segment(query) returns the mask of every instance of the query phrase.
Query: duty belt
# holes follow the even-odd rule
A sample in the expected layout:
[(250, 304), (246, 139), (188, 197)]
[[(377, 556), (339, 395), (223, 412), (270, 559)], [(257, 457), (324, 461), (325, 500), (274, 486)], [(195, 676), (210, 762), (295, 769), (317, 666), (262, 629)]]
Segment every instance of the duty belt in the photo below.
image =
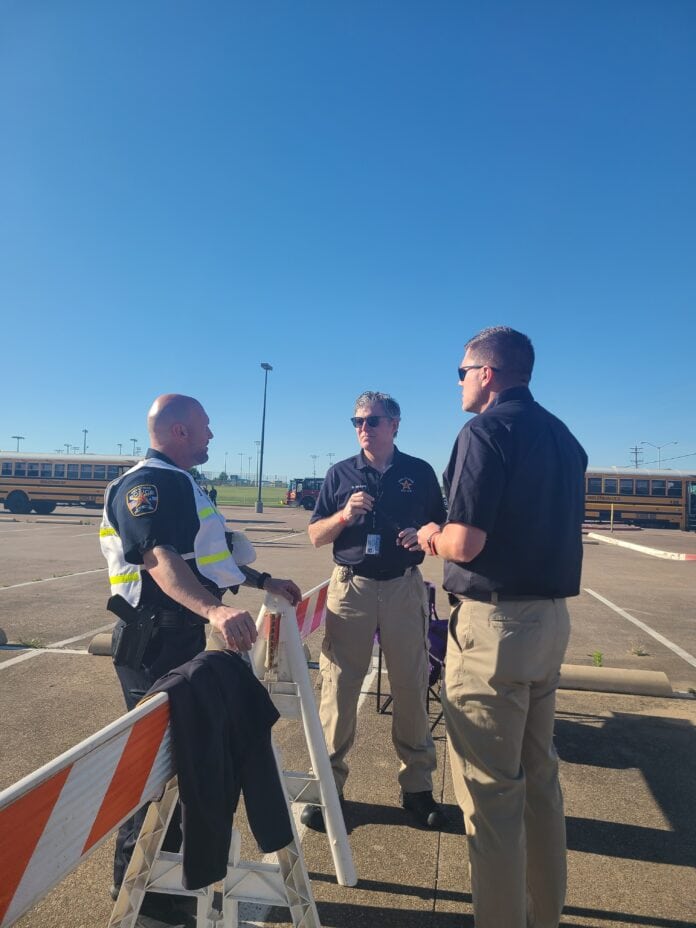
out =
[(460, 594), (448, 593), (449, 604), (453, 606), (462, 601), (474, 601), (493, 604), (500, 602), (550, 600), (556, 598), (542, 595), (517, 594), (493, 592), (472, 592), (465, 594)]
[(366, 568), (362, 565), (349, 566), (347, 565), (337, 565), (338, 569), (338, 579), (342, 582), (346, 582), (354, 576), (380, 581), (386, 581), (402, 577), (407, 573), (411, 571), (412, 567), (402, 568), (395, 568), (391, 570), (377, 571), (373, 569)]
[(187, 628), (205, 624), (202, 618), (188, 611), (180, 610), (158, 610), (155, 614), (155, 628)]

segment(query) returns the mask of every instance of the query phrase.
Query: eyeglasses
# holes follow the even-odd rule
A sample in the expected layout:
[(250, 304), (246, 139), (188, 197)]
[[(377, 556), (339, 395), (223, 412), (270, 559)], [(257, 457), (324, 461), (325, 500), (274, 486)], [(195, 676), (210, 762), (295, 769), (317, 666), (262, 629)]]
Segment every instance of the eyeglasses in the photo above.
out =
[(394, 417), (383, 415), (371, 415), (366, 417), (358, 417), (360, 416), (351, 417), (351, 422), (354, 427), (358, 429), (362, 428), (363, 424), (371, 428), (374, 428), (378, 426), (381, 419), (391, 420)]
[(490, 365), (472, 365), (466, 366), (458, 367), (458, 373), (459, 381), (464, 381), (466, 375), (469, 370), (481, 369), (486, 367), (494, 371), (499, 372), (501, 369), (494, 367)]

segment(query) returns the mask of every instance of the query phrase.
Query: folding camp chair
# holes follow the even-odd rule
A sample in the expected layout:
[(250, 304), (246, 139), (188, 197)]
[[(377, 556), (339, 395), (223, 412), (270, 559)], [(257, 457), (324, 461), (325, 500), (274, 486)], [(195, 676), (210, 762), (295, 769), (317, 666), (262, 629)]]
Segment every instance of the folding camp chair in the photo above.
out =
[[(447, 641), (448, 620), (440, 620), (436, 611), (436, 588), (434, 584), (424, 580), (428, 597), (429, 621), (428, 635), (429, 649), (429, 677), (426, 697), (427, 701), (428, 713), (430, 709), (430, 698), (440, 701), (440, 692), (443, 675)], [(383, 658), (378, 629), (376, 637), (378, 645), (378, 658), (376, 708), (378, 712), (384, 714), (392, 703), (392, 695), (383, 695), (381, 685)], [(443, 716), (441, 710), (431, 726), (431, 732)]]

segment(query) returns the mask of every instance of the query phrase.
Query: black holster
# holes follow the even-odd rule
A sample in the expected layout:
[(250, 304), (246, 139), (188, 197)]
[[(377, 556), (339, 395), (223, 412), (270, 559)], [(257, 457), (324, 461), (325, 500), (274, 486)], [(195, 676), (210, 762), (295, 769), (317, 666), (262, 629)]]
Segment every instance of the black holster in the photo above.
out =
[(125, 624), (115, 629), (112, 641), (112, 658), (114, 665), (128, 667), (135, 670), (141, 667), (145, 651), (152, 637), (155, 626), (156, 612), (150, 607), (132, 607), (123, 597), (116, 595), (108, 600), (107, 609), (118, 617)]

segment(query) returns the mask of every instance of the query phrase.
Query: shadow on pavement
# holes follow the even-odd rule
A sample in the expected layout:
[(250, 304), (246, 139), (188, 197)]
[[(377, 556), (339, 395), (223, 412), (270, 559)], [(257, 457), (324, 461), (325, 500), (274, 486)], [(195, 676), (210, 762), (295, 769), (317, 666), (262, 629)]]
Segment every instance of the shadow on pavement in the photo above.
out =
[[(620, 770), (632, 768), (639, 769), (655, 801), (671, 826), (669, 831), (636, 825), (576, 817), (567, 818), (568, 849), (591, 853), (680, 866), (696, 866), (696, 795), (694, 771), (696, 752), (696, 728), (688, 721), (652, 716), (617, 713), (608, 718), (594, 715), (574, 715), (565, 713), (557, 718), (555, 740), (559, 755), (566, 763)], [(682, 922), (657, 921), (648, 924), (682, 926)]]

